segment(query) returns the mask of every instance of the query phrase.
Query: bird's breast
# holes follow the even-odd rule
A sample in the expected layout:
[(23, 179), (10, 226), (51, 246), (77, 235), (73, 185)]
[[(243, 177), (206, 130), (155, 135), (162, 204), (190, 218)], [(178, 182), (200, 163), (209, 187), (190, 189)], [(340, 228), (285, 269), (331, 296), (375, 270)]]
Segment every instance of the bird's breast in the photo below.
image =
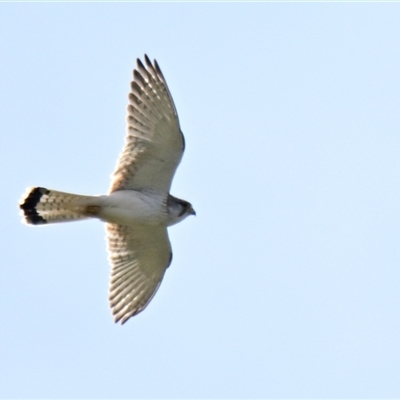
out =
[(167, 213), (165, 203), (165, 195), (155, 192), (130, 190), (117, 191), (105, 196), (100, 196), (101, 200), (101, 210), (98, 215), (100, 219), (106, 222), (115, 223), (123, 225), (135, 225), (139, 224), (154, 225), (167, 225)]

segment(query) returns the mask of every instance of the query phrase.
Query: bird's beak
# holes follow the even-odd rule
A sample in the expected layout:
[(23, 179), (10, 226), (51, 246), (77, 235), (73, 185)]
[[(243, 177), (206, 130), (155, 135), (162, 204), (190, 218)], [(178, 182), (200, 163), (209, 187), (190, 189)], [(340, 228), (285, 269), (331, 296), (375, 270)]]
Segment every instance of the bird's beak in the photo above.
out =
[(196, 216), (196, 213), (194, 209), (193, 210), (193, 206), (190, 210), (190, 214)]

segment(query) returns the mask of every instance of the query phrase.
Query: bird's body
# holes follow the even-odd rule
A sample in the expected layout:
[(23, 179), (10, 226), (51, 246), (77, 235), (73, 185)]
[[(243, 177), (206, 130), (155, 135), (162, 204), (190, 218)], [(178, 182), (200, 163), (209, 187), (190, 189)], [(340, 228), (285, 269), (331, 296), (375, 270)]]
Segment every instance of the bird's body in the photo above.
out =
[(169, 226), (171, 217), (170, 217), (167, 206), (167, 199), (164, 193), (153, 191), (122, 190), (114, 192), (108, 195), (98, 197), (100, 206), (98, 218), (104, 221), (124, 225), (135, 225), (139, 224)]
[(107, 222), (107, 236), (109, 256), (112, 267), (110, 291), (110, 303), (116, 321), (124, 322), (144, 309), (153, 297), (161, 282), (165, 271), (172, 261), (172, 252), (167, 231), (168, 227), (195, 213), (191, 204), (169, 194), (173, 176), (183, 154), (185, 143), (180, 127), (176, 109), (162, 73), (156, 61), (152, 64), (145, 55), (146, 68), (138, 59), (129, 97), (126, 143), (112, 178), (111, 189), (107, 195), (93, 196), (72, 194), (38, 187), (31, 188), (23, 198), (20, 207), (28, 224), (38, 225), (94, 218)]

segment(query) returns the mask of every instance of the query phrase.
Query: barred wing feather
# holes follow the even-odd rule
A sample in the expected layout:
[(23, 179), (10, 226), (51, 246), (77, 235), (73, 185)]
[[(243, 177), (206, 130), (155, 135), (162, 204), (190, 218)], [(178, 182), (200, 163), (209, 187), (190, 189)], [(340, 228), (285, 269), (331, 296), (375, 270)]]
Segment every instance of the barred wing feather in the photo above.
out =
[(135, 315), (144, 310), (155, 294), (162, 281), (165, 271), (172, 259), (171, 247), (166, 227), (156, 226), (140, 226), (136, 227), (113, 224), (107, 224), (107, 237), (109, 257), (112, 266), (109, 298), (115, 322), (121, 321), (122, 324)]
[(118, 190), (137, 189), (149, 187), (169, 192), (174, 173), (182, 157), (184, 146), (184, 138), (180, 128), (178, 117), (174, 103), (163, 75), (156, 61), (152, 64), (145, 54), (146, 68), (138, 58), (137, 63), (137, 69), (133, 71), (134, 79), (131, 83), (131, 91), (129, 98), (127, 121), (127, 133), (123, 150), (113, 174), (110, 193)]

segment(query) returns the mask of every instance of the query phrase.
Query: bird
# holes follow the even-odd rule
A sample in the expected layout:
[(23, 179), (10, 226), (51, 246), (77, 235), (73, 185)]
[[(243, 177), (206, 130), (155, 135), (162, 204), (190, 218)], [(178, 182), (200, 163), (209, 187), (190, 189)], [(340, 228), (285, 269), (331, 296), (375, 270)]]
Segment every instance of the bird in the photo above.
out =
[(188, 202), (173, 196), (169, 193), (174, 175), (183, 155), (185, 142), (175, 105), (163, 74), (156, 60), (152, 63), (145, 53), (143, 62), (137, 58), (128, 98), (125, 143), (111, 178), (111, 184), (108, 194), (95, 196), (73, 194), (40, 187), (29, 187), (18, 205), (24, 222), (31, 225), (43, 225), (96, 218), (106, 223), (106, 236), (108, 256), (111, 267), (109, 294), (109, 302), (115, 322), (122, 324), (145, 309), (159, 288), (166, 270), (172, 262), (172, 251), (167, 228), (182, 221), (187, 217), (196, 214), (192, 205)]

